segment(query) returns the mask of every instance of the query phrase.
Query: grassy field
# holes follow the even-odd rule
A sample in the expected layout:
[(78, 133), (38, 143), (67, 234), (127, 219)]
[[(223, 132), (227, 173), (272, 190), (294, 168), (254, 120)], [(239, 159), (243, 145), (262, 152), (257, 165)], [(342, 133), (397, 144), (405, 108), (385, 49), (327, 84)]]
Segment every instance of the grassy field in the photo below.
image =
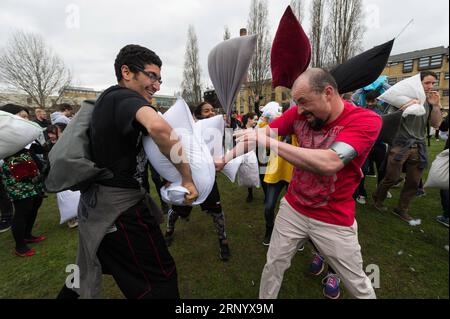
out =
[[(178, 221), (174, 241), (170, 249), (177, 263), (181, 297), (189, 299), (224, 299), (257, 298), (261, 273), (263, 268), (267, 249), (261, 245), (265, 229), (263, 213), (263, 195), (261, 189), (256, 192), (254, 203), (246, 204), (246, 190), (229, 183), (224, 177), (220, 175), (219, 184), (224, 208), (232, 258), (225, 264), (218, 259), (218, 241), (211, 218), (196, 207), (189, 222)], [(448, 229), (435, 222), (435, 216), (442, 214), (438, 190), (427, 190), (427, 196), (414, 201), (410, 215), (422, 219), (422, 226), (412, 227), (390, 213), (380, 214), (369, 205), (357, 207), (357, 219), (359, 223), (359, 237), (363, 253), (364, 267), (373, 263), (380, 268), (381, 288), (376, 290), (378, 298), (387, 299), (423, 298), (449, 299), (449, 256), (444, 246), (449, 244)], [(74, 263), (77, 249), (77, 231), (68, 229), (66, 225), (59, 225), (59, 216), (54, 195), (50, 195), (41, 208), (34, 231), (35, 235), (44, 234), (49, 239), (33, 247), (38, 251), (36, 256), (24, 259), (13, 256), (14, 242), (10, 231), (0, 235), (0, 298), (55, 298), (65, 281), (67, 265)], [(308, 245), (303, 252), (299, 252), (292, 261), (292, 266), (286, 273), (279, 297), (286, 299), (322, 299), (321, 278), (312, 277), (308, 271), (312, 256)], [(105, 275), (104, 280), (104, 298), (124, 298), (113, 280)], [(430, 152), (432, 158), (443, 149), (443, 142), (433, 142)], [(387, 201), (388, 207), (394, 207), (400, 189), (393, 189), (394, 199)], [(368, 177), (367, 186), (369, 193), (373, 191), (376, 179)], [(349, 298), (344, 288), (343, 298)]]

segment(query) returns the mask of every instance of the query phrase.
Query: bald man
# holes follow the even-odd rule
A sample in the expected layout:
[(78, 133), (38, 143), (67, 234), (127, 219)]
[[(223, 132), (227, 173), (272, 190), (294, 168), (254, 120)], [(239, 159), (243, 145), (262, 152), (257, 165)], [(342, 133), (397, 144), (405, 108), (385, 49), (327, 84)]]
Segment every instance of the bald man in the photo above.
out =
[[(300, 76), (293, 86), (292, 95), (297, 105), (286, 112), (266, 128), (253, 132), (237, 133), (237, 142), (244, 145), (253, 142), (273, 150), (295, 167), (292, 181), (285, 197), (281, 202), (271, 239), (266, 263), (261, 278), (260, 299), (276, 299), (282, 283), (284, 272), (290, 267), (291, 261), (298, 248), (310, 238), (319, 251), (338, 274), (337, 281), (342, 281), (350, 294), (356, 298), (369, 299), (376, 298), (371, 282), (363, 270), (363, 264), (355, 217), (355, 203), (352, 196), (362, 177), (361, 168), (381, 131), (382, 119), (375, 113), (355, 106), (341, 98), (334, 78), (327, 72), (321, 69), (310, 69)], [(299, 143), (298, 147), (278, 141), (274, 136), (287, 136), (296, 134)], [(239, 144), (237, 148), (216, 165), (219, 170), (225, 163), (238, 154)]]

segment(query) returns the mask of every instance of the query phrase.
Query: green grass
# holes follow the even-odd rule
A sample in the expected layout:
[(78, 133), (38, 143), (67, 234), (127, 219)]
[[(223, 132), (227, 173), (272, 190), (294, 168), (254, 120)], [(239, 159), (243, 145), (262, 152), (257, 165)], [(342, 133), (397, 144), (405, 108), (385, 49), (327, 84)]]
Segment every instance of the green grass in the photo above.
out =
[[(262, 191), (257, 190), (253, 204), (245, 203), (246, 190), (231, 184), (221, 175), (219, 181), (232, 257), (228, 264), (218, 260), (218, 240), (211, 218), (197, 208), (193, 211), (189, 222), (178, 221), (174, 241), (170, 249), (178, 268), (180, 291), (182, 298), (236, 299), (245, 298), (257, 298), (261, 273), (264, 265), (267, 251), (261, 244), (265, 229), (263, 216)], [(443, 245), (449, 245), (448, 229), (435, 222), (435, 217), (441, 213), (439, 194), (438, 190), (427, 190), (427, 196), (413, 202), (411, 215), (423, 219), (420, 227), (411, 227), (390, 213), (380, 214), (369, 205), (357, 207), (357, 217), (359, 228), (359, 237), (363, 252), (364, 266), (374, 264), (379, 266), (381, 275), (381, 288), (376, 290), (378, 298), (389, 299), (418, 298), (449, 299), (449, 256)], [(66, 279), (65, 267), (75, 261), (77, 245), (77, 232), (59, 224), (59, 216), (54, 195), (50, 195), (41, 208), (35, 228), (35, 234), (44, 234), (49, 239), (35, 246), (38, 255), (23, 259), (12, 255), (14, 244), (11, 232), (0, 234), (0, 298), (55, 298)], [(287, 299), (321, 299), (321, 277), (309, 276), (308, 269), (312, 256), (308, 245), (304, 252), (300, 252), (293, 258), (291, 268), (286, 272), (279, 297)], [(110, 277), (104, 276), (104, 298), (124, 298), (114, 282)], [(432, 158), (443, 149), (443, 143), (433, 142), (430, 152)], [(394, 199), (388, 200), (387, 205), (393, 208), (399, 195), (399, 189), (393, 189)], [(370, 194), (374, 190), (375, 178), (368, 178), (366, 185)], [(349, 298), (344, 289), (343, 298)]]

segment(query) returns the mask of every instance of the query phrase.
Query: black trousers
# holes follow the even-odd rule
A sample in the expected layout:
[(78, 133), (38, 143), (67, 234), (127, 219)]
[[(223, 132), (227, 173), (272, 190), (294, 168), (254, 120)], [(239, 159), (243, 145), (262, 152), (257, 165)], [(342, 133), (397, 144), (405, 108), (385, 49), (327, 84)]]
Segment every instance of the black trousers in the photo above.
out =
[[(97, 253), (104, 274), (112, 275), (123, 294), (127, 299), (179, 299), (177, 272), (174, 260), (168, 250), (159, 226), (144, 204), (141, 203), (123, 213), (115, 222), (116, 231), (106, 235), (101, 243)], [(64, 287), (57, 298), (78, 298), (74, 292)]]
[(12, 220), (12, 231), (16, 244), (16, 249), (20, 250), (26, 248), (25, 239), (32, 239), (32, 231), (37, 215), (39, 209), (43, 201), (43, 196), (37, 195), (26, 199), (14, 201), (14, 210), (15, 208), (14, 216)]

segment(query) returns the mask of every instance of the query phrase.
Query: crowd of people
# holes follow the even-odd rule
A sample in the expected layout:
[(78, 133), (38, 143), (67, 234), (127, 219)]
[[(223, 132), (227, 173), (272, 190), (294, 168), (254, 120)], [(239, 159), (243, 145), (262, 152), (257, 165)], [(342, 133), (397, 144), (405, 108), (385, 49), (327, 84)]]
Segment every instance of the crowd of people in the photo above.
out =
[[(426, 114), (420, 117), (409, 116), (402, 118), (397, 136), (390, 145), (378, 139), (382, 126), (382, 116), (397, 110), (377, 100), (381, 93), (378, 89), (342, 96), (332, 75), (323, 69), (309, 69), (298, 78), (292, 89), (293, 106), (277, 114), (264, 114), (257, 103), (254, 111), (239, 118), (235, 112), (227, 123), (235, 132), (235, 148), (215, 161), (216, 171), (221, 171), (232, 159), (257, 147), (270, 153), (268, 164), (260, 161), (260, 179), (264, 192), (264, 209), (265, 229), (261, 233), (262, 244), (268, 247), (267, 261), (262, 273), (259, 296), (263, 299), (277, 298), (285, 272), (290, 266), (292, 257), (309, 242), (315, 253), (310, 268), (312, 274), (319, 276), (329, 266), (323, 281), (325, 297), (339, 299), (341, 281), (350, 295), (356, 298), (377, 298), (371, 282), (364, 271), (355, 212), (355, 205), (366, 205), (369, 197), (365, 188), (365, 178), (375, 163), (378, 187), (372, 196), (374, 208), (381, 213), (389, 211), (384, 203), (394, 185), (404, 183), (398, 204), (393, 213), (406, 222), (411, 223), (410, 206), (418, 191), (429, 160), (426, 145), (427, 125), (448, 132), (448, 116), (443, 120), (439, 94), (433, 90), (438, 76), (432, 72), (422, 72), (421, 79), (427, 97)], [(149, 169), (158, 193), (166, 183), (148, 163), (142, 147), (142, 136), (150, 135), (162, 153), (170, 160), (171, 149), (179, 140), (171, 138), (173, 130), (151, 105), (154, 94), (160, 90), (162, 61), (152, 50), (136, 45), (126, 45), (117, 55), (114, 66), (118, 83), (104, 91), (96, 102), (90, 125), (89, 136), (93, 160), (97, 166), (112, 171), (112, 178), (91, 183), (81, 194), (77, 219), (69, 221), (69, 227), (78, 227), (79, 245), (77, 260), (81, 276), (80, 288), (62, 287), (59, 298), (98, 298), (101, 294), (101, 274), (112, 275), (126, 298), (179, 298), (177, 269), (169, 248), (175, 238), (175, 225), (179, 218), (188, 219), (198, 192), (187, 161), (171, 161), (182, 177), (182, 184), (189, 192), (185, 196), (185, 206), (168, 205), (161, 200), (160, 208), (149, 196), (148, 173)], [(43, 235), (33, 235), (33, 227), (40, 207), (46, 196), (44, 183), (49, 167), (48, 154), (70, 122), (73, 111), (72, 106), (63, 104), (48, 122), (46, 110), (35, 109), (35, 120), (45, 131), (45, 145), (34, 142), (17, 153), (2, 160), (0, 179), (0, 233), (11, 229), (16, 244), (15, 255), (22, 257), (32, 257), (36, 251), (28, 246), (46, 239)], [(223, 262), (232, 260), (219, 188), (217, 181), (201, 209), (211, 216), (218, 235), (219, 257)], [(212, 104), (205, 102), (195, 107), (194, 118), (199, 122), (217, 115)], [(27, 108), (9, 103), (0, 110), (28, 119), (30, 115)], [(441, 192), (443, 214), (436, 220), (448, 227), (448, 189)], [(167, 213), (167, 227), (164, 235), (160, 227), (161, 210)], [(247, 203), (254, 200), (253, 188), (248, 188)], [(399, 110), (404, 110), (417, 101), (411, 101)], [(274, 213), (279, 202), (279, 212)]]

